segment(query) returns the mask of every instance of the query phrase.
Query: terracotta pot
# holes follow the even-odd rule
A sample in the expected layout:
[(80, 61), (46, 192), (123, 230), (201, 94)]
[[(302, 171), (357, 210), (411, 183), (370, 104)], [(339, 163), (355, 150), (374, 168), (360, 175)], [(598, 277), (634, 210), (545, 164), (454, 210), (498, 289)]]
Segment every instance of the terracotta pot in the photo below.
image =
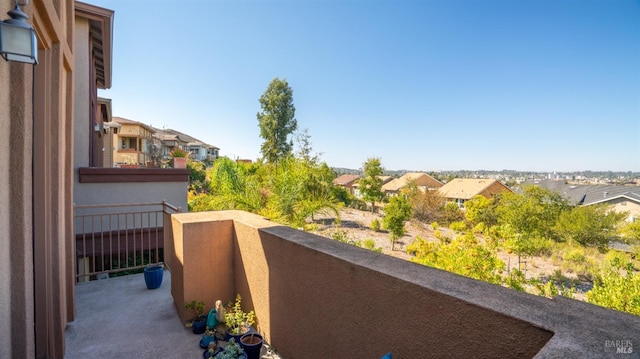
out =
[(186, 168), (187, 159), (183, 157), (174, 157), (173, 160), (173, 168)]

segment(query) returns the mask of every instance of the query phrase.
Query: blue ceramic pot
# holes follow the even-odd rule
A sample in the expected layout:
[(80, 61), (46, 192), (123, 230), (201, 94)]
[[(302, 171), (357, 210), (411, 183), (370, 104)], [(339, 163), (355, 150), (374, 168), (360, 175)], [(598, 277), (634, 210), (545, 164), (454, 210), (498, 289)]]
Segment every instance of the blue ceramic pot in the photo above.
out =
[(263, 338), (260, 334), (254, 333), (247, 333), (241, 337), (239, 342), (241, 346), (244, 350), (247, 356), (247, 359), (259, 359), (262, 346), (263, 342)]
[(197, 320), (193, 321), (192, 326), (192, 332), (195, 334), (203, 334), (206, 330), (206, 317), (199, 317)]
[(160, 287), (162, 282), (163, 276), (163, 270), (162, 266), (155, 265), (148, 267), (144, 268), (144, 276), (146, 285), (148, 289), (156, 289)]
[(202, 338), (199, 344), (201, 348), (208, 348), (209, 344), (216, 341), (215, 336), (210, 336), (202, 335)]

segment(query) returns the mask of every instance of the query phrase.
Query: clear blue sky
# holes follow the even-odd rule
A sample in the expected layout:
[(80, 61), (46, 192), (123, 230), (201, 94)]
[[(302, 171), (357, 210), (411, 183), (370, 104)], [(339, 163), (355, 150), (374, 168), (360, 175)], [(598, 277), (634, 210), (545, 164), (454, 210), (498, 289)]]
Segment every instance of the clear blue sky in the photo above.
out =
[(112, 88), (99, 94), (112, 99), (114, 115), (187, 133), (221, 149), (221, 155), (252, 159), (259, 158), (261, 140), (256, 115), (260, 109), (258, 99), (274, 77), (286, 78), (293, 90), (298, 127), (308, 129), (313, 147), (330, 166), (358, 168), (370, 157), (379, 157), (384, 167), (391, 170), (497, 170), (568, 171), (591, 170), (640, 171), (640, 1), (622, 0), (368, 0), (281, 1), (261, 0), (86, 0), (93, 4), (115, 10)]

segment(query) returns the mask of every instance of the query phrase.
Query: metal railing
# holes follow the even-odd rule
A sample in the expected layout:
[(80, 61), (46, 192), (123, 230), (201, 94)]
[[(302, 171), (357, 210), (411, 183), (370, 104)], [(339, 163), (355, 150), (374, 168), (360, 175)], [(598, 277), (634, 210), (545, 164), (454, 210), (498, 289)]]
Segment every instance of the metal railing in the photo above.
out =
[(74, 241), (77, 261), (76, 272), (76, 280), (80, 282), (139, 272), (146, 266), (164, 263), (164, 215), (183, 211), (163, 200), (163, 202), (98, 205), (74, 205), (75, 237)]

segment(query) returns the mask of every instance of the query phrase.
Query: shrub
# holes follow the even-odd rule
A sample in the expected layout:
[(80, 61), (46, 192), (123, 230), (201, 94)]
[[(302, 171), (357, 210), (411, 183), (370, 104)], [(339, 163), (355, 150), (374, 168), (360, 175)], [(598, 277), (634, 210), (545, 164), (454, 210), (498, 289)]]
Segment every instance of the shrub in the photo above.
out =
[(453, 230), (458, 233), (462, 233), (466, 231), (467, 227), (465, 222), (463, 221), (458, 221), (450, 223), (449, 228)]
[(376, 243), (373, 239), (367, 238), (369, 239), (365, 239), (362, 245), (362, 247), (375, 252), (381, 253), (382, 251), (382, 247), (376, 247)]
[(373, 219), (371, 222), (370, 226), (371, 230), (376, 231), (374, 232), (379, 232), (381, 229), (381, 225), (379, 220), (377, 219)]
[(585, 294), (588, 302), (608, 308), (626, 312), (640, 316), (640, 275), (633, 272), (633, 268), (630, 262), (613, 265), (609, 264), (601, 273), (593, 288)]
[(579, 248), (575, 248), (563, 254), (563, 256), (562, 256), (565, 261), (569, 261), (575, 263), (580, 263), (585, 261), (585, 253), (583, 249)]
[(619, 267), (625, 264), (630, 262), (630, 255), (624, 253), (616, 250), (611, 249), (613, 250), (609, 250), (605, 256), (605, 263), (615, 267)]

